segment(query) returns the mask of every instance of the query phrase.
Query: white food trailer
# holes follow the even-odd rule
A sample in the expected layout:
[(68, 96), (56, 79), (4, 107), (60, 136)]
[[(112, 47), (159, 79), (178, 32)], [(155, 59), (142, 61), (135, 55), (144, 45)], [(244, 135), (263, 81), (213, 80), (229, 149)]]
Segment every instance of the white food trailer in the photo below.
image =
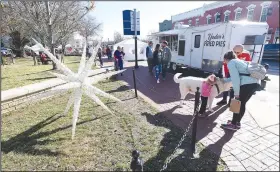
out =
[[(199, 26), (195, 27), (177, 28), (173, 30), (162, 32), (154, 33), (153, 36), (157, 37), (154, 41), (160, 42), (164, 40), (172, 43), (168, 45), (172, 49), (171, 67), (174, 71), (179, 67), (183, 67), (197, 69), (205, 72), (209, 72), (218, 74), (222, 66), (224, 53), (233, 48), (236, 44), (243, 44), (245, 50), (249, 51), (254, 62), (261, 62), (265, 40), (269, 27), (267, 23), (240, 21), (230, 21), (226, 23), (218, 23)], [(177, 39), (178, 43), (175, 41), (171, 41)]]

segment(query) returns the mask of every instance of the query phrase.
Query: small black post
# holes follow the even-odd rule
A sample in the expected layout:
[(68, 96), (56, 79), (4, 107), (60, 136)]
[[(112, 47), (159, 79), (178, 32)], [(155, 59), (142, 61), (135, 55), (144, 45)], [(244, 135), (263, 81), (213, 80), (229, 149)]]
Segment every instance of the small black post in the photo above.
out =
[(132, 160), (130, 166), (130, 167), (133, 172), (138, 171), (144, 172), (143, 171), (143, 161), (142, 161), (140, 157), (139, 159), (140, 153), (140, 152), (136, 150), (135, 149), (132, 153)]
[(135, 8), (134, 10), (134, 29), (135, 43), (135, 69), (139, 68), (138, 63), (138, 57), (137, 59), (138, 54), (137, 51), (138, 53), (137, 48), (137, 12)]
[(197, 90), (195, 94), (195, 99), (194, 114), (195, 115), (192, 127), (192, 136), (191, 145), (191, 149), (193, 156), (195, 153), (196, 138), (197, 122), (197, 118), (198, 112), (197, 110), (199, 105), (200, 97), (199, 87), (197, 87)]
[(133, 68), (133, 79), (135, 92), (135, 97), (137, 98), (138, 97), (137, 92), (136, 83), (135, 74), (135, 70)]
[[(269, 67), (269, 64), (266, 63), (262, 66), (264, 66), (267, 71), (268, 71)], [(270, 80), (267, 75), (266, 75), (264, 79), (264, 81), (270, 81)]]
[(261, 80), (261, 90), (265, 90), (266, 86), (266, 80)]

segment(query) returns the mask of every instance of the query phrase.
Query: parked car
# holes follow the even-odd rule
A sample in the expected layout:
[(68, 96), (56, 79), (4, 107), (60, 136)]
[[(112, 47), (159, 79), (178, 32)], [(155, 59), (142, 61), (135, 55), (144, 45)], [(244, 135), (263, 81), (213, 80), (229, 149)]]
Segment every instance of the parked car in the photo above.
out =
[[(9, 64), (13, 63), (14, 65), (15, 61), (15, 58), (16, 56), (11, 49), (7, 48), (1, 47), (1, 64), (3, 60), (4, 62), (3, 61), (3, 65), (4, 63)], [(3, 57), (6, 57), (5, 62), (3, 58)]]
[(11, 55), (13, 55), (13, 51), (11, 49), (7, 48), (1, 47), (1, 54), (3, 57), (7, 57)]
[(32, 55), (31, 50), (24, 50), (26, 55), (29, 56), (31, 56)]

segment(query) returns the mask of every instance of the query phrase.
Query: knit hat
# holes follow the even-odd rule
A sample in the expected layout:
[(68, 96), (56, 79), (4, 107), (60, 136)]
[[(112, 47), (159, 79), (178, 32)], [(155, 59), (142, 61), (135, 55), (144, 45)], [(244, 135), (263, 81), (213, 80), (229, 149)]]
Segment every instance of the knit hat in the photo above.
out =
[(210, 74), (212, 75), (208, 76), (207, 81), (208, 82), (213, 85), (214, 83), (215, 85), (216, 80), (216, 76), (214, 74)]

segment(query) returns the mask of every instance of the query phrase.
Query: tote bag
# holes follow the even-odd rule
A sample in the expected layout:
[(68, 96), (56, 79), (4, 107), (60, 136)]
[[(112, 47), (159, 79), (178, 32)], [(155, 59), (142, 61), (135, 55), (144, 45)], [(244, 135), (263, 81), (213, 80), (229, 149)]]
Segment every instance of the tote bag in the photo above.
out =
[(231, 101), (229, 110), (234, 113), (239, 113), (240, 112), (241, 102), (241, 101), (236, 99), (232, 99)]

